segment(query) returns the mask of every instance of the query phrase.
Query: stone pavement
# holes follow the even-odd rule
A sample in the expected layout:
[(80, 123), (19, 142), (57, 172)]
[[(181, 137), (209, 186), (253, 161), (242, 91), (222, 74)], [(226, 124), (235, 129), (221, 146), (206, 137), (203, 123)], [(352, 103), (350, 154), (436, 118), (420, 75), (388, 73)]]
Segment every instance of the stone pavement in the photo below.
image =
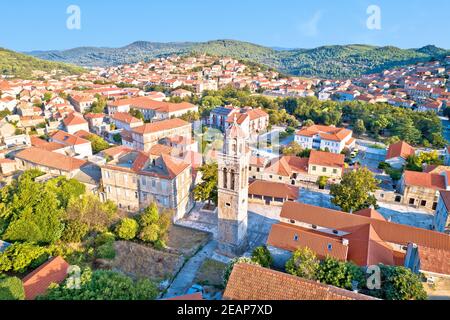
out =
[(212, 257), (215, 249), (217, 247), (217, 243), (214, 239), (208, 243), (195, 255), (190, 259), (185, 264), (176, 276), (174, 280), (168, 288), (166, 294), (162, 297), (165, 299), (174, 297), (184, 295), (193, 283), (198, 270), (206, 259)]

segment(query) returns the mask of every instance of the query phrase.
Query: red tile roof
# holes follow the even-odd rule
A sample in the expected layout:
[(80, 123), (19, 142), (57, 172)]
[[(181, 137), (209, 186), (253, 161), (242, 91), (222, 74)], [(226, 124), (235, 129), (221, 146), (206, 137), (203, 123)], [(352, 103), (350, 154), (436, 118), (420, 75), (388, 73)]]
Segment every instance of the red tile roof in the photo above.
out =
[(299, 196), (299, 188), (294, 186), (289, 185), (282, 183), (273, 182), (258, 180), (256, 180), (249, 185), (249, 189), (248, 194), (263, 196), (278, 198), (293, 200), (297, 200)]
[(314, 150), (312, 150), (310, 155), (309, 162), (310, 165), (317, 165), (321, 166), (330, 167), (343, 168), (344, 164), (345, 156), (341, 154), (337, 154), (333, 153)]
[(143, 125), (144, 126), (137, 127), (132, 130), (134, 133), (143, 134), (153, 133), (168, 130), (182, 127), (187, 126), (191, 126), (191, 124), (181, 119), (175, 118), (176, 119), (171, 119), (152, 123)]
[(35, 147), (31, 147), (21, 151), (15, 157), (18, 159), (24, 160), (31, 163), (59, 170), (66, 172), (70, 172), (83, 166), (88, 163), (85, 161), (70, 157), (64, 155), (41, 149)]
[(291, 225), (284, 223), (279, 223), (272, 226), (267, 242), (268, 245), (292, 252), (298, 249), (307, 247), (314, 251), (320, 259), (324, 259), (325, 257), (330, 256), (343, 261), (347, 261), (348, 246), (344, 245), (340, 239), (322, 235), (316, 232), (296, 226)]
[(404, 171), (404, 179), (405, 185), (410, 186), (415, 186), (438, 190), (445, 190), (446, 186), (445, 177), (442, 175), (430, 173), (420, 172), (408, 171)]
[(400, 142), (393, 144), (389, 146), (387, 154), (386, 159), (387, 160), (394, 158), (400, 157), (406, 160), (409, 156), (411, 156), (415, 154), (415, 149), (404, 141), (400, 141)]
[(308, 280), (298, 277), (253, 265), (243, 263), (235, 264), (223, 296), (224, 300), (375, 300), (374, 298), (335, 287)]
[(347, 129), (341, 128), (337, 128), (333, 126), (314, 125), (309, 127), (303, 128), (296, 134), (300, 136), (312, 137), (318, 134), (322, 139), (334, 141), (341, 141), (350, 135), (352, 135), (352, 131)]
[(29, 274), (22, 280), (24, 287), (26, 300), (34, 300), (37, 296), (45, 294), (45, 293), (49, 286), (53, 283), (59, 284), (63, 282), (67, 276), (69, 265), (62, 257), (56, 257), (46, 262), (38, 268)]
[(143, 123), (143, 121), (134, 117), (128, 113), (122, 112), (115, 112), (111, 117), (111, 119), (125, 123), (129, 124), (136, 123)]
[(71, 113), (65, 118), (64, 118), (63, 122), (66, 127), (68, 126), (84, 124), (87, 124), (87, 121), (80, 115), (74, 114), (76, 113)]

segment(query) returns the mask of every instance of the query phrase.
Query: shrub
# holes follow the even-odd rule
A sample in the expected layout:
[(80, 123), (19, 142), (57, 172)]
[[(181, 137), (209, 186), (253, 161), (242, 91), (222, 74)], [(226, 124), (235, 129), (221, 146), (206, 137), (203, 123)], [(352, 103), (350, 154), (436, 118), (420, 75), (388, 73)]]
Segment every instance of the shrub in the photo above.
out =
[(353, 288), (353, 281), (357, 282), (359, 286), (364, 284), (364, 274), (362, 270), (357, 266), (352, 263), (340, 261), (331, 257), (327, 257), (326, 259), (321, 262), (317, 274), (317, 280), (323, 283), (350, 290)]
[(110, 243), (106, 243), (100, 246), (96, 249), (96, 257), (100, 259), (114, 259), (116, 255), (116, 252), (114, 246), (114, 242)]
[(317, 258), (315, 254), (311, 249), (307, 248), (298, 249), (286, 263), (286, 271), (290, 274), (307, 279), (312, 280), (317, 280), (317, 273), (320, 265), (320, 261)]
[(89, 230), (89, 229), (88, 225), (79, 221), (68, 221), (66, 225), (63, 233), (62, 240), (69, 243), (78, 243), (82, 241), (87, 234)]
[(139, 228), (139, 226), (136, 220), (130, 218), (126, 218), (119, 222), (119, 223), (116, 228), (116, 232), (117, 236), (121, 239), (128, 240), (132, 240), (137, 237), (136, 236), (138, 232)]
[(150, 224), (152, 225), (145, 226), (142, 230), (139, 236), (139, 237), (142, 241), (149, 242), (156, 242), (159, 238), (159, 233), (160, 229), (158, 225), (154, 224)]
[(5, 272), (12, 271), (22, 273), (26, 271), (34, 262), (39, 261), (45, 260), (48, 254), (46, 249), (30, 243), (16, 243), (8, 247), (4, 252), (0, 254), (0, 272)]
[(6, 277), (8, 278), (0, 279), (0, 300), (24, 300), (25, 298), (25, 294), (22, 282), (19, 278), (15, 277)]
[(273, 259), (270, 252), (266, 246), (263, 246), (255, 248), (252, 254), (252, 261), (256, 262), (257, 263), (263, 267), (267, 268), (271, 267), (272, 263), (273, 263)]

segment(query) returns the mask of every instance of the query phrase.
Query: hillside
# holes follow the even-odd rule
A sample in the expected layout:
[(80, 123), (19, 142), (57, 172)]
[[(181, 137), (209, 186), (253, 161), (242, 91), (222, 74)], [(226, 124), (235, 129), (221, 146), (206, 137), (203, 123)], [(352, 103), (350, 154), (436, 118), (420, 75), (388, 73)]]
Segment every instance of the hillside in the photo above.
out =
[(93, 48), (89, 47), (79, 48), (63, 51), (41, 51), (28, 53), (42, 59), (71, 63), (86, 66), (106, 66), (144, 61), (173, 54), (181, 54), (204, 53), (217, 56), (230, 56), (238, 59), (257, 62), (277, 69), (284, 73), (303, 76), (330, 78), (336, 78), (353, 77), (394, 67), (406, 65), (450, 55), (450, 51), (432, 46), (428, 46), (418, 49), (401, 49), (389, 46), (385, 47), (379, 47), (364, 45), (326, 46), (313, 49), (290, 49), (270, 48), (245, 42), (230, 40), (217, 40), (203, 43), (186, 42), (182, 43), (156, 43), (140, 41), (121, 48)]
[(35, 71), (51, 72), (56, 70), (61, 74), (69, 75), (72, 74), (81, 74), (85, 70), (80, 67), (59, 62), (46, 61), (12, 51), (0, 48), (0, 74), (13, 76), (24, 79), (27, 79), (36, 77)]

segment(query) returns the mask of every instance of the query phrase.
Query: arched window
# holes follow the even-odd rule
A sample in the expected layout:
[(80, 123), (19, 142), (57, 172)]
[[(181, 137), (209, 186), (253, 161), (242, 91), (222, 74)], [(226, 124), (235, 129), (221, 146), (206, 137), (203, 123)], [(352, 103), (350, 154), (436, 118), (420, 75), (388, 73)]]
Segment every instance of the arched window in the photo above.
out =
[(227, 174), (228, 176), (227, 170), (225, 167), (223, 170), (223, 188), (225, 188), (225, 190), (228, 186), (228, 178)]
[(235, 172), (232, 168), (231, 173), (231, 190), (235, 190)]

